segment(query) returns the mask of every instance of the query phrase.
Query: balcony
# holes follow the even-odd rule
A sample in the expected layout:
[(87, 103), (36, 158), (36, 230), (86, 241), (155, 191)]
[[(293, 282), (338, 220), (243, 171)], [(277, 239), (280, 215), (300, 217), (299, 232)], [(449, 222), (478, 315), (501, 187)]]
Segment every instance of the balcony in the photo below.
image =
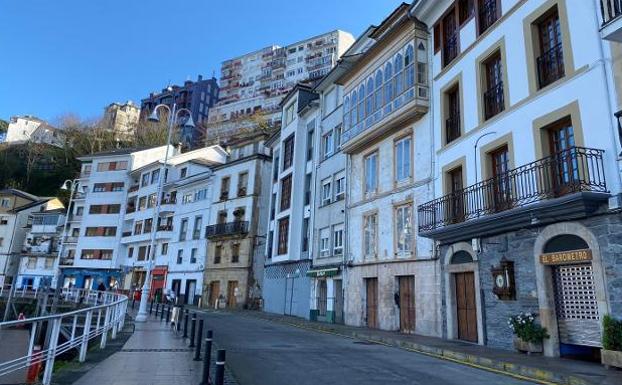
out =
[(426, 203), (418, 206), (419, 235), (447, 242), (477, 237), (487, 234), (492, 234), (560, 220), (581, 218), (596, 210), (609, 196), (606, 184), (603, 163), (603, 150), (578, 147), (574, 147), (522, 166)]
[(538, 57), (537, 60), (538, 80), (540, 88), (542, 88), (550, 84), (563, 77), (565, 73), (562, 44), (560, 43)]
[(78, 241), (78, 236), (65, 236), (63, 240), (64, 243), (77, 243)]
[(211, 225), (206, 227), (206, 238), (210, 238), (226, 236), (239, 235), (248, 233), (249, 229), (249, 221), (233, 221), (235, 222), (222, 223)]
[(622, 42), (622, 0), (600, 0), (600, 4), (602, 20), (601, 33), (601, 37), (606, 40), (617, 42)]
[(140, 187), (138, 184), (136, 185), (134, 185), (129, 188), (128, 193), (133, 193), (138, 191)]

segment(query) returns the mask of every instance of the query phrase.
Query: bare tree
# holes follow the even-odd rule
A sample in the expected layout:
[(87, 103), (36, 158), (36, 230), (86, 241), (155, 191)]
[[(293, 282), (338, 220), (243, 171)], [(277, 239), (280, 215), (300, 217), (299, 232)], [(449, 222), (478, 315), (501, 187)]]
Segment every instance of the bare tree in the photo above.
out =
[(25, 184), (29, 186), (32, 173), (37, 165), (41, 160), (45, 153), (46, 149), (46, 145), (35, 141), (29, 140), (25, 145), (23, 151), (23, 156), (26, 162), (26, 177)]

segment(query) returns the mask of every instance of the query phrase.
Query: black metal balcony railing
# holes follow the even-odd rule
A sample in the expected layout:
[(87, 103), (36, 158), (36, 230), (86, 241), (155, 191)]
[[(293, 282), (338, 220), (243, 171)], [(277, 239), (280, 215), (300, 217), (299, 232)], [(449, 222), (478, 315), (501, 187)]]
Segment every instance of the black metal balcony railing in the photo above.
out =
[(577, 192), (589, 191), (607, 193), (603, 161), (603, 150), (579, 147), (572, 148), (527, 164), (499, 175), (418, 206), (419, 231), (424, 232), (434, 230), (447, 225), (458, 223), (486, 215)]
[(248, 233), (249, 225), (249, 221), (235, 221), (233, 222), (221, 223), (213, 225), (206, 226), (206, 237), (222, 236)]
[(445, 125), (446, 143), (450, 143), (460, 137), (461, 133), (460, 124), (460, 116), (458, 112), (453, 112), (448, 119), (446, 119)]
[(622, 0), (601, 0), (600, 3), (601, 8), (602, 22), (603, 26), (614, 20), (622, 15)]
[(480, 34), (484, 32), (498, 19), (497, 0), (486, 0), (480, 3), (479, 12), (479, 32)]
[(445, 66), (452, 62), (458, 55), (458, 34), (459, 33), (455, 32), (445, 40), (443, 47), (443, 62), (444, 66)]
[(167, 224), (163, 225), (159, 225), (157, 230), (160, 231), (172, 231), (173, 229), (173, 225), (171, 224)]
[(562, 43), (561, 42), (547, 51), (537, 58), (538, 80), (540, 88), (544, 87), (563, 77), (565, 73)]
[(485, 119), (489, 119), (494, 116), (498, 114), (504, 110), (504, 89), (503, 82), (499, 81), (496, 85), (485, 91), (483, 96), (484, 102), (484, 115)]

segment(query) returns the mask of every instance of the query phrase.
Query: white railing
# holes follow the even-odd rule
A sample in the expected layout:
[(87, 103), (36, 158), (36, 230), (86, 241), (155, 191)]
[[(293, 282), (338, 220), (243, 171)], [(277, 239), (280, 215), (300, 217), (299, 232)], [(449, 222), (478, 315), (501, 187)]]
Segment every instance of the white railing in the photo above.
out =
[[(89, 341), (101, 335), (100, 348), (105, 348), (109, 331), (113, 340), (124, 324), (128, 300), (127, 296), (117, 293), (80, 289), (62, 289), (61, 293), (63, 301), (87, 307), (69, 312), (6, 322), (0, 322), (0, 334), (4, 331), (11, 329), (30, 329), (30, 334), (27, 355), (4, 362), (0, 362), (0, 377), (19, 370), (26, 369), (43, 362), (44, 368), (42, 384), (47, 385), (51, 383), (54, 361), (56, 357), (74, 348), (79, 349), (79, 362), (85, 362)], [(44, 334), (40, 331), (46, 331), (45, 335), (39, 338), (44, 340), (42, 344), (37, 343), (37, 334)], [(19, 297), (19, 289), (14, 292)], [(38, 344), (42, 349), (36, 349)]]

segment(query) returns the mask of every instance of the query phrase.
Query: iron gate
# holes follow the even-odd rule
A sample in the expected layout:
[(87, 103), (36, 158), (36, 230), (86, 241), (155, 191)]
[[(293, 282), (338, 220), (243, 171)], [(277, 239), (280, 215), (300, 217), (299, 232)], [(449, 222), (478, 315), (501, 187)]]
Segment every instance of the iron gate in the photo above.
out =
[(566, 344), (583, 345), (597, 347), (601, 347), (600, 321), (594, 281), (592, 263), (585, 264), (560, 265), (553, 268), (555, 292), (555, 301), (560, 341)]

